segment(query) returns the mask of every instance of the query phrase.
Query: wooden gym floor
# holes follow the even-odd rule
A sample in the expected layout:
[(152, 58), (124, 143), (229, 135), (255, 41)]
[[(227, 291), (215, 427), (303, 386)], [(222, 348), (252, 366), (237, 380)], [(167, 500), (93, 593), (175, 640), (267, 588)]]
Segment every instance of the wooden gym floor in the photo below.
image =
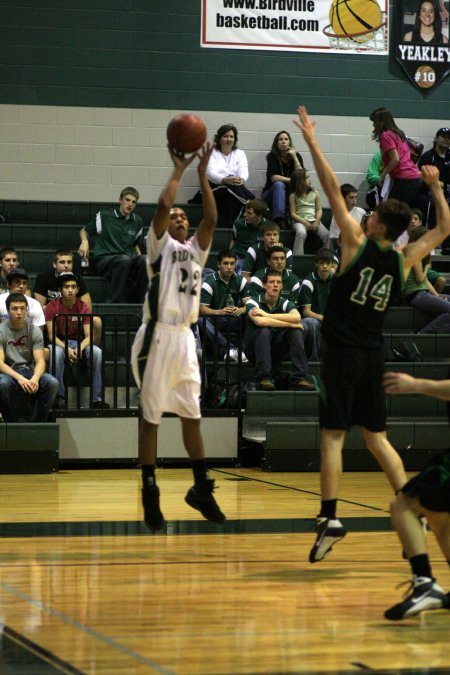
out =
[[(383, 619), (383, 611), (402, 598), (396, 586), (410, 576), (388, 517), (389, 489), (381, 473), (345, 473), (338, 513), (350, 532), (325, 562), (312, 565), (307, 562), (318, 504), (318, 474), (274, 473), (232, 468), (211, 470), (218, 488), (216, 496), (229, 521), (222, 528), (208, 523), (184, 503), (184, 496), (192, 481), (189, 469), (162, 469), (158, 471), (163, 511), (169, 523), (166, 534), (150, 535), (141, 523), (139, 470), (108, 470), (62, 471), (55, 475), (0, 476), (0, 674), (102, 673), (114, 675), (133, 673), (183, 674), (292, 673), (450, 673), (450, 612), (442, 610), (423, 613), (420, 617), (393, 624)], [(450, 590), (450, 572), (430, 533), (429, 549), (435, 575), (446, 590)]]

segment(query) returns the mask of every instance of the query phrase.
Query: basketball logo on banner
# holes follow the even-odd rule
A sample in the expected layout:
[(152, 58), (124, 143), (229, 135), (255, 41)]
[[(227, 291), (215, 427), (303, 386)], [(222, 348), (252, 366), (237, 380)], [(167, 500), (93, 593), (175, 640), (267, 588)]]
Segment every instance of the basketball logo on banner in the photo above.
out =
[(363, 50), (382, 51), (386, 50), (386, 20), (377, 0), (332, 0), (329, 12), (329, 25), (322, 31), (329, 39), (331, 47), (344, 50), (359, 48)]
[(396, 19), (396, 58), (403, 68), (411, 82), (425, 95), (436, 87), (448, 74), (450, 70), (449, 21), (448, 3), (443, 0), (399, 0), (395, 13)]

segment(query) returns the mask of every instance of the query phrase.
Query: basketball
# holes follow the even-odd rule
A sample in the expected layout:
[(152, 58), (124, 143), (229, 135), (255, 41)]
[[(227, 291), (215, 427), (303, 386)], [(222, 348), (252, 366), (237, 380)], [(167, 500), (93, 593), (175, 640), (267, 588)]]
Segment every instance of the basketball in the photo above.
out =
[(355, 41), (359, 42), (363, 42), (371, 38), (373, 34), (371, 30), (379, 28), (383, 22), (381, 10), (376, 0), (333, 0), (330, 10), (329, 15), (330, 24), (335, 34), (340, 36), (344, 35), (349, 36), (367, 31), (367, 35), (362, 35), (355, 37)]
[(207, 136), (207, 131), (204, 123), (198, 116), (191, 114), (182, 114), (173, 118), (170, 122), (167, 128), (167, 137), (170, 148), (180, 153), (191, 153), (196, 151), (205, 143)]

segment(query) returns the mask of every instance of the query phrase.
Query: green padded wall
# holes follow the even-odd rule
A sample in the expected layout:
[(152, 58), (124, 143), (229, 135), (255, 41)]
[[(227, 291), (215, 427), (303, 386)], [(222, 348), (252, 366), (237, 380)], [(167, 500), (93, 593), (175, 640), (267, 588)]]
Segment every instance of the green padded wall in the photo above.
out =
[(450, 94), (450, 79), (444, 82), (425, 98), (419, 90), (409, 83), (393, 57), (383, 56), (307, 54), (303, 53), (200, 49), (200, 0), (45, 0), (2, 0), (0, 14), (0, 103), (128, 108), (171, 109), (281, 113), (292, 113), (300, 102), (310, 107), (315, 114), (365, 116), (382, 101), (398, 117), (447, 119)]

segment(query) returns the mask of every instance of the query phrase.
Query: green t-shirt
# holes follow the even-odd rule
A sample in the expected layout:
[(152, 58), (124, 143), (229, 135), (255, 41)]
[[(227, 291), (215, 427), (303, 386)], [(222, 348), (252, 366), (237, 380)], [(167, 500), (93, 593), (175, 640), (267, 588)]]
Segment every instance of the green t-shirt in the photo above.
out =
[(227, 304), (227, 298), (231, 293), (236, 307), (242, 305), (242, 299), (249, 295), (247, 282), (242, 276), (234, 274), (228, 283), (221, 279), (218, 271), (212, 275), (207, 277), (202, 284), (201, 289), (200, 304), (206, 305), (212, 309), (223, 309)]
[[(252, 275), (256, 272), (266, 267), (267, 265), (266, 251), (263, 242), (258, 242), (257, 246), (250, 247), (247, 252), (242, 268), (242, 272), (246, 272)], [(286, 269), (292, 269), (292, 252), (288, 247), (283, 247), (283, 251), (285, 252), (286, 260)]]
[(108, 255), (112, 255), (125, 254), (131, 257), (135, 255), (134, 246), (137, 245), (142, 234), (143, 228), (142, 219), (137, 215), (133, 213), (128, 219), (121, 213), (119, 208), (115, 209), (105, 209), (98, 212), (95, 218), (86, 225), (85, 229), (89, 236), (96, 236), (93, 258), (99, 258)]
[(317, 272), (311, 272), (305, 276), (300, 289), (298, 305), (301, 308), (308, 305), (312, 311), (318, 314), (324, 314), (330, 291), (331, 285), (334, 275), (330, 274), (327, 280), (322, 280)]
[(415, 278), (414, 271), (415, 270), (411, 269), (407, 278), (404, 285), (404, 296), (407, 297), (411, 294), (417, 292), (421, 290), (427, 290), (426, 279), (422, 282), (417, 282)]
[[(249, 312), (256, 307), (260, 308), (264, 311), (270, 314), (274, 314), (289, 313), (293, 310), (298, 310), (295, 304), (289, 300), (280, 296), (275, 306), (271, 308), (265, 303), (265, 294), (263, 291), (259, 296), (250, 298), (246, 305), (246, 317), (245, 340), (248, 340), (258, 327), (249, 316)], [(282, 328), (274, 328), (271, 330), (282, 330)]]
[[(283, 287), (280, 294), (280, 298), (291, 300), (293, 303), (297, 303), (300, 286), (300, 279), (292, 272), (290, 270), (284, 269), (282, 275)], [(251, 281), (249, 287), (250, 294), (252, 297), (256, 297), (264, 293), (263, 282), (263, 278), (270, 268), (266, 266), (266, 268), (259, 270), (251, 277)]]
[(244, 218), (238, 218), (233, 225), (233, 232), (234, 246), (233, 251), (241, 258), (245, 258), (248, 248), (257, 244), (260, 239), (260, 228), (264, 225), (271, 222), (264, 218), (263, 217), (259, 225), (255, 226), (246, 222)]

